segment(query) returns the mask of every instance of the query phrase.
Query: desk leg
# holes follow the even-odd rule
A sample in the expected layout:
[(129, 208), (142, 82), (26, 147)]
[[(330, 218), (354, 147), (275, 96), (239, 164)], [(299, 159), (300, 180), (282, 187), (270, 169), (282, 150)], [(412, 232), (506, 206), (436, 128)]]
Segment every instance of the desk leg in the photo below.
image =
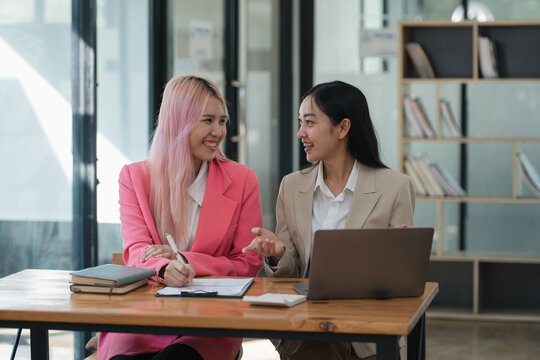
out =
[(418, 322), (411, 332), (407, 337), (407, 359), (421, 360), (425, 360), (425, 313), (419, 320)]
[(384, 336), (382, 339), (376, 342), (377, 360), (399, 360), (399, 346), (398, 342), (399, 336)]
[(49, 358), (48, 330), (44, 329), (39, 329), (34, 328), (30, 329), (31, 351), (31, 360), (48, 360)]

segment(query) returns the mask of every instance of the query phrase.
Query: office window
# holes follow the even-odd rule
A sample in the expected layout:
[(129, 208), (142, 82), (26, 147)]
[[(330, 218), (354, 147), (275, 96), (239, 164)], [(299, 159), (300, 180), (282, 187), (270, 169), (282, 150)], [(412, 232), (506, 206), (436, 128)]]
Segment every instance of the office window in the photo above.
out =
[(118, 176), (123, 165), (146, 159), (149, 144), (148, 93), (148, 4), (147, 0), (97, 0), (97, 132), (97, 175), (99, 182), (97, 188), (98, 246), (98, 263), (110, 263), (112, 252), (122, 252), (122, 241), (120, 230), (118, 195)]
[[(70, 44), (71, 38), (71, 10), (69, 1), (65, 1), (61, 7), (57, 2), (40, 2), (45, 8), (40, 8), (32, 1), (21, 2), (14, 0), (1, 3), (0, 9), (0, 108), (2, 108), (0, 126), (0, 149), (3, 175), (0, 179), (0, 244), (3, 250), (0, 255), (0, 275), (4, 276), (26, 268), (71, 269), (72, 171), (71, 137), (72, 133)], [(46, 11), (50, 6), (54, 5), (55, 11)]]
[[(277, 7), (275, 2), (270, 0), (251, 0), (240, 3), (238, 24), (239, 28), (238, 63), (239, 100), (238, 109), (238, 134), (228, 133), (237, 139), (239, 162), (256, 170), (260, 186), (264, 225), (269, 228), (274, 228), (274, 210), (278, 187), (280, 181), (277, 177), (277, 96), (276, 90), (277, 58), (277, 41), (275, 36), (277, 29)], [(224, 87), (224, 10), (225, 2), (210, 0), (200, 1), (176, 0), (171, 2), (170, 55), (174, 74), (194, 74), (206, 77), (216, 82), (222, 91)]]
[(170, 31), (169, 40), (170, 58), (173, 72), (170, 76), (181, 74), (193, 74), (205, 77), (217, 83), (223, 92), (224, 78), (223, 57), (224, 51), (223, 47), (224, 41), (224, 1), (206, 0), (195, 1), (183, 0), (172, 0), (170, 4), (169, 11)]
[[(68, 269), (73, 268), (72, 249), (72, 164), (71, 51), (71, 1), (4, 0), (0, 5), (0, 158), (2, 165), (0, 185), (0, 276), (5, 276), (27, 268)], [(55, 332), (51, 337), (51, 359), (73, 358), (73, 334), (66, 332)], [(7, 358), (11, 352), (15, 329), (2, 329), (0, 348), (0, 357)], [(24, 331), (17, 354), (18, 358), (29, 358), (28, 333)]]
[(245, 164), (255, 170), (259, 181), (263, 216), (263, 223), (266, 228), (273, 229), (275, 225), (275, 203), (281, 180), (279, 176), (278, 151), (278, 93), (277, 89), (278, 61), (277, 19), (278, 8), (273, 0), (249, 0), (246, 5), (245, 14), (246, 31), (241, 35), (245, 37), (245, 52), (239, 55), (244, 56), (245, 66), (240, 68), (246, 72), (241, 75), (246, 83), (242, 101), (242, 105), (245, 130), (245, 136), (241, 141)]

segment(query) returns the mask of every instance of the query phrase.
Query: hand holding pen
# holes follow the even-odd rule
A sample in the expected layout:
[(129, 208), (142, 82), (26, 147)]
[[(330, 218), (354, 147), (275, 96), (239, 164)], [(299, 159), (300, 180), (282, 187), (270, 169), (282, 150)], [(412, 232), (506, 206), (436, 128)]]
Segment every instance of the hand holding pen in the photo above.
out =
[[(163, 275), (164, 283), (168, 286), (181, 287), (187, 284), (191, 283), (196, 274), (195, 270), (192, 265), (186, 263), (177, 249), (176, 244), (173, 238), (170, 234), (166, 233), (165, 236), (175, 257), (165, 268)], [(170, 247), (165, 245), (168, 249)]]
[(153, 245), (149, 246), (141, 253), (140, 257), (140, 261), (143, 263), (153, 257), (159, 258), (163, 257), (172, 260), (178, 259), (182, 264), (186, 265), (185, 261), (179, 253), (177, 248), (173, 237), (169, 233), (165, 233), (165, 236), (169, 244), (170, 245)]

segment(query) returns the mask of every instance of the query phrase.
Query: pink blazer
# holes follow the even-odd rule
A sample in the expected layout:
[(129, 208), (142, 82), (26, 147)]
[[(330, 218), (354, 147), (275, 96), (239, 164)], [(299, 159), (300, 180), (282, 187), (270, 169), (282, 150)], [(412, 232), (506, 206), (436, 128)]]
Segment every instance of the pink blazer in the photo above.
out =
[[(195, 269), (198, 275), (241, 276), (255, 276), (262, 265), (260, 256), (255, 253), (245, 254), (241, 252), (242, 248), (248, 245), (254, 237), (250, 228), (262, 226), (262, 216), (258, 182), (255, 172), (249, 168), (231, 161), (222, 162), (214, 159), (209, 165), (207, 183), (195, 239), (191, 251), (181, 252)], [(124, 166), (120, 174), (119, 183), (121, 231), (123, 238), (123, 256), (127, 265), (154, 269), (158, 273), (162, 266), (166, 265), (171, 260), (162, 258), (153, 258), (144, 263), (139, 262), (139, 256), (149, 245), (162, 244), (158, 236), (149, 206), (149, 193), (150, 185), (145, 169), (145, 161)], [(242, 338), (228, 338), (163, 335), (106, 333), (100, 333), (98, 344), (98, 356), (100, 360), (109, 359), (117, 355), (129, 355), (158, 352), (167, 346), (176, 343), (183, 343), (196, 349), (204, 359), (234, 359), (241, 345)], [(156, 275), (155, 280), (161, 281)]]

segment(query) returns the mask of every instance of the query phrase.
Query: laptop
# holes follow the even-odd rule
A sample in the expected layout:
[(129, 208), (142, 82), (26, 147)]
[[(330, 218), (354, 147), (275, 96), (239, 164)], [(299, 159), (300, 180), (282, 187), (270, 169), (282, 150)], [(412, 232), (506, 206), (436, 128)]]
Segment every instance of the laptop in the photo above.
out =
[(310, 299), (339, 299), (417, 297), (423, 295), (431, 251), (434, 229), (430, 228), (411, 227), (411, 228), (351, 229), (335, 230), (320, 230), (315, 233), (309, 284), (293, 284), (296, 291)]

